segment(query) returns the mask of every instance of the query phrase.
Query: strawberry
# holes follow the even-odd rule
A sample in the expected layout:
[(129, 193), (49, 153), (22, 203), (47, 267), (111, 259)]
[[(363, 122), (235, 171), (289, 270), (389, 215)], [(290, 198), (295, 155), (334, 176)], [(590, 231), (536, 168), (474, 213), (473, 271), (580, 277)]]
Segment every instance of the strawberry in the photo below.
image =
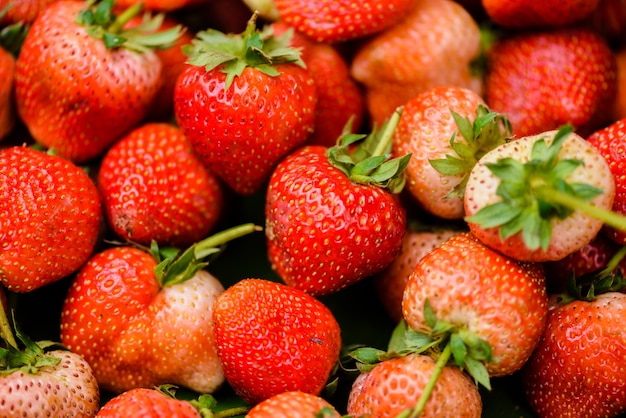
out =
[(227, 381), (234, 390), (245, 402), (254, 405), (283, 392), (300, 391), (315, 395), (320, 394), (337, 362), (341, 347), (341, 334), (339, 326), (331, 311), (317, 299), (299, 289), (265, 279), (249, 278), (240, 281), (228, 288), (216, 298), (213, 310), (213, 320), (217, 352)]
[[(403, 416), (419, 416), (408, 412), (416, 406), (417, 401), (423, 393), (431, 375), (435, 369), (435, 362), (430, 356), (412, 353), (405, 356), (386, 360), (379, 363), (372, 369), (359, 375), (350, 392), (347, 409), (350, 416), (370, 416), (380, 418), (391, 418)], [(471, 379), (457, 367), (446, 366), (439, 377), (427, 403), (421, 412), (421, 417), (447, 417), (451, 418), (466, 417), (481, 417), (482, 402), (478, 389)]]
[(18, 292), (28, 292), (66, 277), (79, 269), (90, 257), (97, 243), (103, 219), (100, 199), (95, 185), (84, 170), (65, 159), (26, 147), (15, 146), (0, 150), (0, 231), (0, 254), (0, 281), (10, 290)]
[(141, 3), (146, 10), (165, 12), (173, 12), (201, 4), (205, 3), (209, 0), (116, 0), (116, 6), (126, 8), (136, 5)]
[(392, 114), (397, 107), (401, 106), (421, 92), (434, 86), (451, 85), (468, 88), (480, 94), (482, 90), (480, 77), (473, 75), (469, 64), (480, 55), (480, 31), (477, 23), (469, 13), (458, 3), (450, 0), (417, 0), (411, 12), (406, 14), (404, 19), (389, 29), (363, 41), (356, 51), (351, 64), (351, 75), (365, 87), (366, 105), (373, 122), (379, 125)]
[(485, 80), (485, 99), (490, 109), (503, 113), (511, 122), (514, 134), (521, 136), (532, 135), (557, 128), (566, 123), (572, 123), (580, 135), (585, 136), (606, 123), (614, 98), (616, 82), (616, 65), (614, 55), (606, 41), (595, 32), (581, 27), (553, 30), (534, 31), (514, 34), (496, 41), (488, 50)]
[(550, 0), (538, 2), (523, 0), (483, 0), (482, 4), (489, 18), (498, 25), (511, 29), (550, 28), (564, 26), (580, 22), (591, 15), (598, 7), (600, 0)]
[[(593, 146), (602, 156), (607, 162), (613, 175), (615, 182), (615, 196), (612, 207), (613, 211), (626, 216), (626, 179), (624, 176), (626, 172), (626, 157), (623, 152), (626, 151), (626, 118), (612, 123), (612, 124), (593, 133), (587, 137), (587, 142)], [(620, 245), (626, 244), (626, 230), (608, 226), (603, 229), (604, 233)]]
[(61, 342), (71, 350), (84, 356), (92, 367), (102, 390), (118, 393), (138, 387), (149, 387), (167, 383), (177, 384), (202, 393), (214, 392), (225, 380), (217, 356), (211, 315), (216, 297), (223, 291), (223, 285), (202, 267), (206, 266), (205, 258), (217, 251), (217, 246), (231, 239), (254, 231), (253, 224), (244, 224), (211, 236), (181, 252), (169, 255), (128, 246), (111, 247), (95, 254), (79, 272), (68, 290), (61, 313)]
[(4, 139), (11, 133), (16, 123), (17, 118), (14, 106), (13, 96), (15, 67), (15, 60), (14, 56), (0, 45), (0, 140)]
[(456, 86), (439, 86), (425, 90), (403, 105), (403, 112), (393, 138), (393, 150), (396, 155), (403, 155), (409, 153), (413, 155), (407, 167), (407, 189), (423, 209), (438, 217), (446, 219), (460, 219), (464, 216), (463, 199), (463, 190), (469, 173), (478, 159), (497, 145), (502, 144), (510, 133), (510, 127), (505, 119), (499, 115), (489, 112), (480, 96), (471, 90)]
[(202, 416), (196, 408), (191, 403), (173, 398), (159, 390), (148, 388), (134, 388), (117, 395), (106, 402), (96, 415), (97, 418), (121, 418), (130, 416), (148, 418), (201, 418)]
[(290, 151), (303, 144), (313, 129), (317, 99), (315, 85), (310, 73), (304, 68), (298, 51), (289, 47), (289, 36), (274, 37), (270, 28), (262, 32), (256, 30), (256, 13), (250, 20), (245, 31), (238, 35), (228, 35), (215, 30), (202, 31), (196, 35), (191, 47), (186, 49), (190, 64), (180, 75), (175, 90), (175, 114), (177, 122), (204, 163), (237, 193), (248, 196), (261, 189), (276, 164)]
[(23, 0), (19, 1), (11, 0), (0, 0), (0, 12), (4, 11), (4, 13), (0, 13), (0, 27), (4, 27), (6, 25), (18, 23), (28, 24), (32, 23), (35, 19), (48, 5), (59, 0)]
[(371, 132), (359, 145), (354, 142), (363, 139), (363, 135), (346, 134), (336, 147), (306, 146), (295, 151), (281, 161), (271, 177), (267, 191), (265, 207), (268, 254), (273, 268), (285, 283), (314, 295), (324, 295), (338, 291), (385, 268), (400, 250), (406, 225), (405, 211), (394, 194), (399, 192), (404, 184), (403, 171), (411, 155), (391, 160), (387, 152), (391, 135), (399, 117), (397, 112), (384, 130)]
[(312, 417), (321, 418), (340, 418), (341, 416), (331, 404), (321, 397), (304, 392), (298, 391), (287, 391), (273, 396), (254, 406), (246, 415), (247, 418), (275, 418), (279, 417), (302, 418), (308, 418)]
[(113, 0), (104, 0), (100, 3), (66, 0), (60, 0), (47, 7), (32, 24), (17, 60), (15, 92), (18, 114), (36, 141), (45, 147), (53, 148), (58, 155), (79, 163), (91, 160), (98, 156), (125, 132), (135, 126), (145, 117), (161, 84), (161, 62), (152, 50), (155, 46), (174, 41), (178, 35), (178, 27), (160, 34), (157, 43), (152, 35), (141, 35), (158, 24), (158, 20), (148, 20), (143, 28), (121, 30), (127, 20), (139, 11), (138, 7), (117, 16), (111, 12)]
[(106, 152), (101, 162), (97, 180), (109, 224), (118, 237), (148, 246), (153, 240), (162, 245), (172, 245), (180, 248), (189, 246), (205, 237), (217, 222), (222, 212), (223, 199), (221, 186), (217, 179), (202, 163), (193, 152), (190, 144), (178, 127), (162, 122), (154, 122), (141, 125), (124, 136)]
[(497, 147), (482, 157), (469, 175), (464, 196), (466, 219), (473, 234), (489, 246), (515, 259), (527, 261), (545, 261), (558, 260), (578, 250), (591, 241), (606, 222), (626, 229), (624, 218), (610, 212), (615, 194), (615, 182), (609, 166), (600, 153), (587, 141), (572, 131), (571, 125), (558, 130), (520, 138)]
[(336, 43), (362, 38), (380, 32), (397, 24), (411, 11), (417, 0), (372, 0), (362, 1), (357, 3), (349, 0), (274, 0), (275, 7), (281, 19), (292, 25), (300, 32), (319, 42)]
[(611, 113), (613, 123), (621, 119), (626, 119), (626, 45), (615, 52), (617, 70), (616, 94), (615, 99)]

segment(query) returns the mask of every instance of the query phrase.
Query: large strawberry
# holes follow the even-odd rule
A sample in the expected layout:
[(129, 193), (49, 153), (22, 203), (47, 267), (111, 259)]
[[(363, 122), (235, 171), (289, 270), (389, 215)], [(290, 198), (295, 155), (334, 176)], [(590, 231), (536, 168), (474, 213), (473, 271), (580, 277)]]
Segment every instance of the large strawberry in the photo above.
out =
[(482, 0), (483, 7), (491, 20), (498, 24), (507, 28), (522, 29), (545, 27), (556, 27), (569, 25), (579, 22), (588, 17), (595, 11), (601, 0), (551, 0), (539, 1), (517, 0)]
[(579, 27), (517, 33), (496, 41), (487, 53), (487, 71), (485, 77), (485, 100), (492, 110), (503, 113), (510, 121), (516, 136), (532, 135), (557, 128), (566, 123), (573, 124), (579, 134), (584, 136), (607, 123), (615, 93), (616, 79), (615, 57), (606, 40), (593, 31)]
[(533, 261), (547, 261), (560, 259), (578, 250), (591, 241), (600, 230), (605, 222), (624, 229), (626, 225), (624, 218), (610, 211), (615, 195), (615, 181), (608, 163), (591, 144), (572, 131), (571, 126), (557, 130), (520, 138), (497, 147), (482, 157), (471, 172), (465, 190), (465, 209), (470, 229), (479, 239), (491, 247), (518, 260)]
[(388, 150), (391, 134), (398, 121), (397, 112), (389, 123), (382, 131), (373, 131), (361, 144), (355, 144), (363, 135), (346, 134), (336, 147), (305, 146), (286, 157), (272, 174), (266, 196), (266, 230), (269, 258), (278, 275), (288, 284), (314, 295), (322, 295), (335, 292), (377, 272), (389, 265), (400, 249), (406, 225), (405, 211), (395, 195), (404, 185), (404, 171), (410, 155), (391, 160)]
[(256, 27), (256, 15), (252, 16), (243, 34), (230, 35), (214, 30), (200, 31), (187, 51), (189, 64), (179, 77), (175, 90), (175, 114), (179, 125), (204, 163), (236, 192), (246, 196), (258, 191), (266, 182), (275, 165), (290, 151), (304, 143), (314, 127), (317, 98), (314, 80), (304, 67), (298, 51), (289, 47), (289, 36), (274, 37), (270, 28), (260, 33)]
[(321, 302), (312, 296), (293, 287), (263, 279), (251, 278), (239, 281), (217, 297), (213, 310), (213, 321), (217, 351), (227, 381), (243, 400), (254, 405), (285, 391), (300, 391), (316, 395), (320, 394), (339, 358), (341, 347), (341, 330), (332, 312)]
[(120, 238), (149, 246), (154, 239), (159, 245), (172, 245), (182, 249), (205, 237), (217, 222), (222, 212), (223, 199), (221, 186), (216, 177), (205, 167), (194, 153), (189, 142), (178, 127), (162, 122), (144, 124), (132, 130), (107, 151), (102, 160), (98, 175), (98, 186), (110, 226)]
[(168, 383), (180, 385), (202, 393), (214, 392), (223, 382), (224, 378), (216, 351), (211, 315), (215, 298), (224, 290), (222, 284), (207, 271), (202, 269), (206, 264), (205, 258), (219, 250), (215, 247), (235, 237), (252, 232), (254, 225), (244, 224), (211, 236), (184, 251), (171, 255), (161, 255), (161, 251), (150, 251), (128, 246), (108, 248), (94, 255), (79, 272), (69, 288), (61, 314), (61, 342), (73, 351), (84, 356), (92, 367), (102, 390), (121, 392), (138, 387), (148, 387)]
[(416, 0), (371, 0), (356, 2), (348, 0), (274, 0), (274, 4), (280, 18), (291, 24), (300, 32), (319, 42), (334, 43), (357, 39), (380, 32), (395, 25), (405, 17), (415, 5)]
[(10, 291), (27, 292), (63, 278), (78, 270), (90, 257), (97, 243), (103, 220), (100, 197), (94, 183), (84, 170), (65, 159), (26, 147), (16, 146), (0, 150), (0, 239), (0, 280)]
[(178, 35), (178, 28), (157, 35), (143, 35), (160, 22), (148, 20), (143, 27), (123, 30), (124, 24), (139, 11), (138, 7), (117, 16), (111, 12), (113, 0), (105, 0), (96, 4), (92, 1), (61, 0), (49, 5), (32, 24), (17, 60), (15, 94), (18, 114), (36, 141), (48, 148), (53, 148), (58, 155), (77, 162), (85, 162), (98, 156), (125, 132), (139, 123), (146, 114), (161, 84), (161, 62), (152, 49), (156, 45), (166, 44), (175, 40)]

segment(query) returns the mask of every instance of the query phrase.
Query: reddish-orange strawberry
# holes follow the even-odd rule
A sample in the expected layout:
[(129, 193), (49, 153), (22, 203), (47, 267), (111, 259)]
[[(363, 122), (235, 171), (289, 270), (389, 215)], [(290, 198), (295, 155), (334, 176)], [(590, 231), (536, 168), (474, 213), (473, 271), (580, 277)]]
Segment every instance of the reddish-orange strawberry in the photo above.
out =
[(279, 14), (280, 18), (292, 25), (300, 32), (319, 42), (334, 43), (357, 39), (380, 32), (397, 24), (411, 11), (417, 0), (370, 0), (358, 2), (347, 0), (274, 0), (275, 7)]
[(118, 418), (131, 417), (154, 418), (201, 418), (202, 416), (198, 410), (189, 402), (173, 398), (159, 390), (148, 388), (134, 388), (117, 395), (112, 398), (105, 403), (95, 416), (98, 418)]
[(354, 78), (365, 86), (367, 107), (373, 122), (380, 124), (393, 113), (397, 107), (403, 105), (422, 91), (435, 86), (452, 85), (468, 88), (480, 93), (482, 89), (480, 77), (474, 75), (470, 67), (471, 62), (480, 55), (480, 31), (477, 23), (469, 13), (458, 3), (450, 0), (417, 0), (413, 9), (403, 20), (389, 29), (364, 41), (356, 52), (351, 64), (351, 73)]
[[(105, 0), (101, 3), (67, 0), (55, 1), (43, 11), (30, 27), (17, 60), (15, 94), (18, 114), (36, 141), (48, 148), (53, 148), (58, 155), (76, 162), (85, 162), (98, 156), (125, 132), (135, 126), (145, 117), (161, 84), (161, 62), (153, 50), (152, 39), (138, 28), (126, 30), (121, 29), (133, 13), (122, 13), (118, 16), (111, 12), (112, 1)], [(163, 44), (175, 41), (179, 30), (174, 29), (163, 36)], [(147, 26), (154, 28), (153, 22), (146, 22)]]
[(545, 27), (557, 27), (569, 25), (579, 22), (588, 17), (595, 11), (601, 0), (569, 0), (565, 1), (559, 0), (534, 1), (530, 0), (482, 0), (483, 7), (490, 19), (499, 25), (507, 28), (522, 29)]
[(154, 240), (160, 245), (171, 245), (180, 248), (189, 246), (205, 237), (217, 222), (222, 212), (223, 196), (220, 184), (217, 179), (202, 163), (194, 153), (189, 142), (178, 127), (162, 122), (142, 124), (124, 136), (106, 152), (100, 165), (97, 182), (109, 224), (118, 237), (148, 246)]
[(337, 411), (334, 406), (324, 399), (318, 396), (309, 393), (298, 391), (287, 391), (273, 396), (254, 406), (246, 415), (247, 418), (277, 418), (281, 417), (298, 418), (309, 418), (313, 417), (322, 418), (340, 418), (341, 416)]
[(239, 396), (249, 404), (255, 405), (280, 393), (290, 391), (300, 391), (316, 395), (320, 394), (338, 360), (341, 347), (341, 330), (332, 312), (316, 298), (296, 288), (267, 280), (251, 278), (239, 281), (217, 297), (213, 310), (213, 320), (217, 350), (227, 381)]
[(253, 231), (251, 225), (245, 224), (214, 235), (175, 255), (166, 257), (134, 247), (125, 246), (109, 248), (95, 254), (79, 272), (68, 290), (61, 313), (61, 342), (71, 350), (84, 356), (92, 367), (102, 389), (116, 393), (139, 387), (150, 387), (168, 383), (180, 385), (201, 393), (210, 393), (220, 387), (225, 379), (217, 356), (211, 315), (216, 297), (224, 290), (219, 280), (202, 268), (207, 264), (203, 259), (216, 251), (216, 247), (233, 238)]
[(0, 140), (6, 138), (13, 129), (16, 123), (17, 119), (14, 102), (14, 93), (15, 57), (0, 45)]
[(3, 27), (9, 24), (19, 23), (28, 24), (32, 23), (39, 14), (50, 4), (59, 0), (21, 0), (17, 1), (13, 0), (0, 0), (0, 27)]
[(63, 278), (78, 270), (90, 257), (98, 240), (103, 220), (100, 197), (94, 183), (84, 170), (65, 159), (26, 147), (16, 146), (0, 150), (0, 238), (0, 280), (10, 291), (27, 292)]
[(274, 37), (270, 28), (262, 32), (256, 29), (256, 15), (254, 15), (243, 34), (229, 35), (214, 30), (200, 31), (187, 51), (190, 65), (180, 74), (175, 90), (175, 115), (179, 125), (204, 163), (237, 193), (248, 196), (259, 190), (267, 181), (275, 165), (288, 153), (305, 142), (314, 127), (317, 98), (315, 84), (310, 73), (304, 67), (298, 51), (289, 47), (289, 36)]
[(511, 122), (514, 133), (518, 136), (532, 135), (557, 128), (569, 122), (574, 125), (578, 133), (584, 136), (607, 123), (615, 95), (616, 79), (616, 67), (614, 54), (605, 39), (593, 31), (577, 27), (549, 31), (547, 30), (518, 33), (495, 42), (487, 51), (487, 69), (485, 77), (485, 100), (492, 110), (503, 113)]

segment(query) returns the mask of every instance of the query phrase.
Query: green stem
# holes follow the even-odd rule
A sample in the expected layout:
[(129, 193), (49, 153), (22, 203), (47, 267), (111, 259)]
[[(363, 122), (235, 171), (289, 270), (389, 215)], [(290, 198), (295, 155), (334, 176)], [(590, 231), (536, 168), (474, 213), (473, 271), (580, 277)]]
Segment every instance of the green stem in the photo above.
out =
[(212, 235), (197, 243), (194, 252), (197, 259), (202, 259), (207, 251), (211, 252), (211, 250), (225, 243), (253, 232), (262, 230), (262, 227), (258, 226), (253, 223), (247, 223), (230, 228)]
[(139, 14), (143, 9), (143, 3), (139, 2), (132, 5), (126, 9), (119, 15), (117, 16), (115, 20), (107, 29), (110, 33), (118, 34), (130, 20)]
[(411, 413), (407, 418), (416, 418), (420, 416), (424, 409), (432, 393), (439, 378), (447, 364), (452, 352), (450, 343), (448, 343), (440, 355), (436, 363), (433, 371), (416, 405), (413, 409)]
[(15, 348), (18, 348), (17, 343), (13, 334), (4, 306), (4, 305), (0, 300), (0, 338), (4, 339), (6, 342)]
[(248, 407), (235, 407), (233, 408), (232, 408), (217, 412), (213, 412), (212, 417), (213, 418), (228, 418), (243, 415), (244, 415), (251, 409)]
[(404, 108), (398, 107), (391, 116), (387, 123), (378, 143), (377, 142), (376, 147), (372, 153), (372, 156), (384, 155), (390, 144), (392, 140), (393, 134), (399, 122), (400, 117)]

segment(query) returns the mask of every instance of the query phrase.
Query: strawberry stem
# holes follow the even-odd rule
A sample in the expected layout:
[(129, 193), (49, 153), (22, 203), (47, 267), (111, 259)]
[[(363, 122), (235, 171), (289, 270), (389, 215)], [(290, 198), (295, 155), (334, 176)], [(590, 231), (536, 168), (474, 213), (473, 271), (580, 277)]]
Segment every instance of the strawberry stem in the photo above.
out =
[(447, 364), (452, 354), (452, 348), (450, 343), (447, 343), (440, 355), (436, 363), (432, 373), (415, 407), (413, 408), (411, 413), (407, 418), (415, 418), (421, 415), (429, 399), (439, 378)]
[(12, 329), (7, 316), (4, 305), (0, 300), (0, 337), (6, 341), (10, 345), (15, 348), (18, 348), (17, 343), (13, 334)]
[(376, 145), (374, 149), (371, 154), (371, 156), (379, 156), (387, 154), (390, 148), (391, 148), (392, 138), (396, 128), (399, 122), (403, 109), (402, 107), (397, 107), (386, 124), (383, 131), (375, 145)]
[(140, 13), (143, 9), (143, 3), (139, 2), (141, 3), (136, 3), (130, 6), (117, 16), (112, 24), (108, 28), (108, 32), (115, 34), (120, 33), (125, 25), (133, 18)]

